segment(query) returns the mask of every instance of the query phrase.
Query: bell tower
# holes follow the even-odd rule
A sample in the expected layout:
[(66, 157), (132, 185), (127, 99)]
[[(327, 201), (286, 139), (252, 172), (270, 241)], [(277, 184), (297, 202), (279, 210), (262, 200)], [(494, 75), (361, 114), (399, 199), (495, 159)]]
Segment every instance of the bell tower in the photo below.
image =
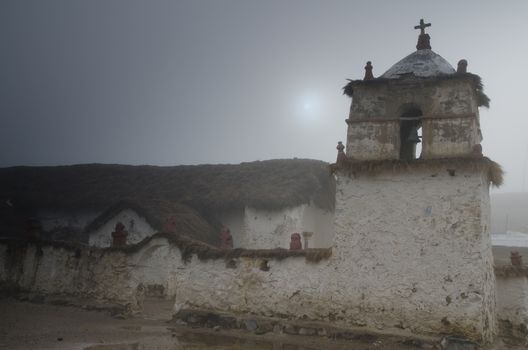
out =
[[(465, 157), (479, 154), (481, 137), (478, 106), (488, 106), (489, 100), (482, 90), (482, 85), (478, 76), (466, 72), (467, 62), (462, 59), (457, 71), (443, 58), (431, 50), (429, 34), (424, 33), (424, 28), (431, 25), (422, 22), (416, 29), (420, 28), (422, 32), (419, 37), (416, 51), (399, 61), (378, 78), (373, 78), (371, 62), (365, 67), (367, 71), (363, 80), (350, 81), (344, 92), (353, 99), (348, 120), (347, 157), (357, 160), (403, 160)], [(421, 142), (421, 154), (416, 154), (416, 145)], [(417, 135), (421, 128), (422, 136)]]
[(480, 78), (466, 71), (467, 61), (461, 59), (456, 70), (443, 58), (431, 49), (430, 36), (424, 30), (431, 25), (421, 20), (417, 27), (420, 31), (415, 51), (395, 64), (379, 77), (374, 76), (372, 62), (367, 63), (363, 80), (350, 80), (343, 92), (353, 99), (347, 122), (346, 150), (339, 146), (338, 159), (333, 169), (337, 180), (334, 249), (337, 256), (348, 257), (341, 265), (342, 273), (356, 282), (357, 299), (342, 301), (350, 305), (350, 316), (359, 318), (361, 323), (380, 328), (399, 327), (415, 333), (452, 334), (483, 343), (491, 342), (496, 332), (495, 303), (495, 285), (491, 246), (489, 188), (490, 184), (500, 185), (502, 180), (500, 166), (482, 155), (479, 107), (488, 107), (489, 100), (484, 93)]

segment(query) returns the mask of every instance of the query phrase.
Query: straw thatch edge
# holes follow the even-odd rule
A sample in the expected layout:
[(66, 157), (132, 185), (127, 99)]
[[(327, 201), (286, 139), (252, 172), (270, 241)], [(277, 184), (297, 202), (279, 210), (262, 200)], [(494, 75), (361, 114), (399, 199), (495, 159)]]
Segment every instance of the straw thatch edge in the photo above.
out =
[(304, 257), (306, 261), (316, 263), (329, 258), (332, 254), (332, 248), (312, 248), (294, 251), (281, 248), (271, 249), (244, 249), (240, 248), (232, 249), (221, 249), (200, 241), (195, 240), (184, 235), (178, 234), (157, 233), (135, 244), (121, 247), (115, 247), (101, 248), (75, 243), (61, 241), (35, 240), (0, 239), (0, 244), (5, 244), (9, 247), (17, 249), (23, 248), (32, 244), (40, 248), (48, 246), (65, 249), (74, 252), (79, 258), (83, 251), (99, 251), (103, 254), (107, 252), (121, 252), (125, 254), (133, 254), (138, 252), (154, 239), (166, 239), (172, 245), (178, 247), (181, 252), (181, 257), (184, 262), (189, 262), (194, 254), (202, 261), (222, 259), (228, 261), (232, 259), (243, 258), (252, 258), (282, 260), (292, 257)]
[(357, 161), (349, 159), (343, 159), (337, 163), (330, 166), (332, 172), (343, 171), (353, 175), (360, 174), (374, 175), (386, 172), (399, 173), (417, 170), (428, 170), (435, 171), (457, 169), (476, 171), (480, 171), (486, 174), (491, 184), (496, 187), (500, 187), (503, 183), (503, 170), (499, 164), (486, 157), (465, 157), (461, 158), (420, 159), (410, 161), (400, 160)]
[(291, 257), (305, 257), (306, 261), (313, 262), (317, 262), (330, 257), (332, 252), (331, 248), (313, 248), (293, 251), (281, 248), (269, 249), (245, 249), (241, 248), (231, 249), (222, 249), (188, 237), (180, 234), (173, 234), (157, 233), (134, 245), (122, 247), (112, 247), (106, 249), (113, 250), (121, 250), (125, 252), (134, 252), (138, 251), (152, 240), (159, 238), (164, 238), (168, 240), (170, 244), (177, 246), (180, 250), (184, 261), (189, 261), (194, 254), (202, 261), (222, 259), (229, 260), (239, 258), (260, 258), (282, 260)]
[(126, 199), (119, 201), (105, 210), (94, 219), (84, 228), (84, 232), (86, 233), (94, 231), (98, 229), (108, 222), (111, 219), (121, 212), (125, 210), (130, 209), (136, 212), (139, 216), (144, 218), (148, 224), (157, 230), (161, 229), (163, 224), (153, 213), (143, 206), (139, 204), (133, 200), (129, 199)]

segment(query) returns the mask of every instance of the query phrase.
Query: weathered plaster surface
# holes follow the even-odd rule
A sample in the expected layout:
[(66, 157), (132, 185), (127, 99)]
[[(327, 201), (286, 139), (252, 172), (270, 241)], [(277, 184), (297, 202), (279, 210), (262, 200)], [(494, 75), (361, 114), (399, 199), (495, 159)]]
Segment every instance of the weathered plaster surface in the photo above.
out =
[(513, 333), (512, 335), (517, 336), (526, 337), (528, 333), (528, 277), (525, 275), (521, 275), (517, 276), (496, 276), (497, 294), (497, 318), (501, 321), (505, 321), (510, 327), (509, 331)]
[(430, 82), (413, 79), (405, 79), (377, 84), (354, 87), (354, 97), (352, 102), (347, 135), (347, 156), (360, 160), (373, 160), (398, 159), (400, 146), (400, 126), (399, 118), (410, 109), (418, 109), (422, 111), (423, 145), (423, 158), (431, 158), (454, 157), (471, 154), (473, 147), (481, 141), (477, 100), (471, 81), (464, 79), (450, 79)]
[(363, 119), (390, 119), (399, 118), (408, 106), (415, 106), (421, 109), (423, 115), (438, 115), (469, 114), (478, 112), (478, 105), (471, 80), (462, 79), (452, 79), (437, 81), (433, 81), (410, 79), (397, 80), (373, 85), (364, 85), (355, 87), (350, 113), (350, 120)]
[(245, 212), (245, 220), (244, 224), (245, 230), (245, 234), (242, 238), (241, 242), (241, 246), (247, 249), (269, 249), (282, 247), (283, 248), (289, 247), (290, 236), (293, 232), (302, 232), (302, 218), (304, 209), (304, 205), (291, 208), (286, 208), (282, 210), (272, 211), (262, 210), (246, 207)]
[(327, 279), (329, 268), (329, 262), (323, 262), (315, 264), (307, 263), (301, 258), (288, 258), (281, 261), (244, 258), (234, 260), (234, 268), (226, 268), (226, 264), (219, 261), (201, 262), (194, 258), (189, 264), (188, 268), (177, 270), (176, 282), (175, 311), (182, 309), (193, 308), (268, 316), (276, 316), (288, 318), (318, 320), (328, 320), (331, 301), (331, 295)]
[[(325, 211), (313, 205), (309, 205), (305, 207), (303, 215), (303, 227), (302, 232), (308, 231), (313, 233), (313, 234), (309, 241), (309, 248), (325, 248), (332, 247), (334, 236), (334, 227), (333, 225), (334, 215), (333, 211)], [(304, 245), (304, 239), (303, 241), (303, 247)]]
[(142, 285), (145, 290), (146, 295), (151, 294), (155, 296), (171, 298), (174, 294), (174, 285), (171, 281), (172, 272), (175, 267), (174, 261), (180, 261), (174, 258), (180, 258), (179, 250), (177, 254), (165, 240), (154, 240), (138, 252), (128, 257), (129, 261), (129, 265), (134, 267), (130, 272), (132, 278), (137, 285)]
[(399, 135), (399, 121), (386, 121), (384, 122), (363, 122), (353, 123), (348, 126), (347, 143), (346, 152), (348, 157), (355, 160), (368, 160), (375, 159), (379, 160), (392, 159), (398, 159), (400, 150), (399, 145), (400, 136)]
[(333, 259), (340, 262), (336, 264), (337, 274), (331, 281), (339, 285), (338, 289), (347, 292), (333, 295), (333, 303), (346, 310), (347, 318), (358, 320), (384, 328), (399, 324), (419, 332), (459, 332), (477, 338), (482, 335), (484, 340), (490, 340), (496, 331), (495, 308), (495, 284), (493, 271), (489, 230), (489, 200), (487, 179), (478, 173), (458, 172), (453, 177), (446, 172), (432, 173), (424, 171), (400, 175), (388, 174), (373, 177), (360, 177), (338, 176), (335, 221), (336, 228)]
[(477, 118), (448, 118), (450, 119), (427, 120), (423, 121), (423, 129), (422, 158), (427, 159), (462, 156), (466, 156), (472, 152), (474, 145), (479, 144), (481, 140), (478, 130)]
[(127, 243), (130, 244), (135, 244), (152, 235), (156, 232), (145, 219), (137, 214), (134, 210), (127, 209), (120, 212), (96, 230), (89, 233), (89, 244), (98, 247), (108, 247), (112, 245), (112, 237), (111, 233), (115, 230), (115, 226), (119, 222), (123, 223), (128, 232)]
[(246, 207), (245, 211), (244, 226), (244, 231), (240, 239), (240, 247), (248, 249), (260, 249), (289, 248), (290, 238), (291, 234), (296, 232), (301, 233), (305, 231), (314, 232), (311, 241), (313, 243), (312, 248), (317, 248), (330, 247), (333, 237), (333, 214), (310, 204), (274, 211), (257, 209)]
[(245, 234), (245, 227), (244, 223), (245, 213), (244, 209), (239, 209), (237, 210), (232, 210), (216, 213), (216, 216), (223, 226), (227, 227), (230, 231), (233, 238), (233, 247), (236, 248), (242, 247), (243, 237)]
[(137, 310), (139, 306), (137, 296), (137, 285), (131, 278), (131, 271), (126, 254), (119, 251), (110, 252), (98, 249), (78, 248), (70, 248), (56, 245), (33, 243), (23, 244), (19, 243), (9, 245), (1, 242), (0, 247), (0, 284), (5, 288), (44, 295), (59, 295), (91, 300), (101, 304), (110, 305), (119, 305), (130, 311)]
[[(447, 248), (456, 250), (459, 246), (471, 250), (472, 234), (467, 237), (468, 242), (463, 244), (457, 238), (451, 243), (445, 242), (445, 235), (423, 234), (423, 240), (411, 239), (411, 250), (406, 249), (389, 234), (355, 237), (348, 233), (340, 238), (351, 242), (340, 250), (335, 247), (331, 259), (311, 264), (301, 257), (281, 260), (256, 258), (238, 258), (228, 262), (222, 259), (201, 261), (195, 256), (187, 263), (182, 260), (180, 250), (164, 238), (154, 238), (134, 252), (84, 247), (78, 256), (75, 250), (49, 246), (37, 254), (37, 246), (30, 245), (27, 250), (9, 252), (6, 243), (0, 243), (0, 285), (11, 285), (42, 294), (61, 294), (121, 305), (133, 311), (138, 309), (149, 286), (164, 285), (166, 297), (174, 297), (175, 303), (174, 313), (184, 308), (278, 317), (293, 320), (299, 319), (321, 321), (337, 326), (363, 326), (367, 329), (385, 330), (398, 326), (409, 332), (430, 333), (449, 331), (436, 325), (445, 317), (452, 323), (462, 316), (466, 325), (455, 324), (453, 332), (466, 331), (481, 323), (484, 311), (493, 305), (483, 305), (491, 292), (477, 282), (482, 282), (481, 271), (472, 270), (477, 277), (460, 272), (455, 261), (444, 266), (440, 266), (454, 257)], [(456, 229), (447, 228), (451, 236), (460, 238), (466, 236)], [(423, 256), (417, 245), (425, 245), (431, 243)], [(374, 257), (379, 253), (386, 254), (387, 258)], [(369, 240), (366, 250), (361, 240)], [(447, 304), (446, 296), (452, 296), (451, 304)], [(358, 250), (351, 249), (352, 244), (359, 245)], [(463, 261), (472, 266), (471, 258)], [(504, 316), (515, 320), (515, 314)], [(452, 225), (451, 221), (440, 226)], [(363, 225), (370, 219), (364, 218)]]

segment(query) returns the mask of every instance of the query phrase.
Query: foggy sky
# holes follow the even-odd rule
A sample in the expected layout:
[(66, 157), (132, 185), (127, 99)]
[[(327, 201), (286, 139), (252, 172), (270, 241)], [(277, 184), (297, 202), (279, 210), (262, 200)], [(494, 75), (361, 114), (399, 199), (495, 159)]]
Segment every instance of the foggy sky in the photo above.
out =
[(313, 158), (331, 162), (335, 160), (337, 140), (345, 140), (347, 115), (350, 102), (341, 92), (347, 78), (362, 79), (366, 60), (371, 60), (377, 77), (399, 60), (414, 51), (418, 32), (412, 28), (422, 18), (429, 22), (432, 48), (454, 66), (462, 57), (469, 61), (468, 71), (481, 75), (492, 105), (489, 110), (481, 109), (484, 153), (502, 165), (507, 173), (503, 191), (527, 191), (528, 121), (525, 110), (527, 67), (528, 1), (463, 1), (254, 1), (203, 0), (174, 1), (89, 0), (3, 1), (0, 6), (0, 166), (108, 163), (167, 165), (213, 163), (230, 163), (277, 158)]

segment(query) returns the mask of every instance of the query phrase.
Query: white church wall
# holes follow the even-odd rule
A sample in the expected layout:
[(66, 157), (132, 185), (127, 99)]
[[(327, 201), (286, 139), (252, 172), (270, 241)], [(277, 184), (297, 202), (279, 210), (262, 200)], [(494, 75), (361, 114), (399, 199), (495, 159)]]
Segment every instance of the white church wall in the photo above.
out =
[(128, 312), (138, 311), (140, 307), (140, 300), (138, 296), (137, 281), (131, 278), (130, 266), (126, 252), (116, 250), (111, 252), (78, 246), (72, 246), (55, 243), (29, 243), (22, 245), (16, 243), (0, 242), (0, 289), (15, 290), (19, 292), (35, 294), (45, 297), (58, 298), (64, 298), (72, 303), (86, 303), (87, 301), (110, 307), (120, 306)]
[(234, 210), (224, 211), (217, 214), (217, 216), (220, 220), (223, 226), (227, 227), (230, 231), (233, 238), (233, 247), (236, 248), (242, 247), (242, 243), (244, 238), (245, 232), (245, 216), (243, 208), (238, 210)]
[(262, 249), (285, 248), (289, 248), (290, 237), (292, 233), (296, 232), (301, 233), (303, 228), (302, 221), (305, 205), (301, 205), (293, 208), (287, 208), (280, 210), (263, 210), (246, 207), (244, 223), (245, 233), (241, 241), (241, 247), (248, 249)]
[[(334, 233), (333, 221), (334, 217), (333, 212), (324, 210), (312, 204), (305, 206), (302, 221), (302, 232), (312, 232), (313, 234), (309, 240), (309, 248), (324, 248), (331, 247), (333, 243)], [(303, 247), (305, 247), (305, 242), (303, 238)]]
[(528, 334), (528, 278), (525, 273), (517, 274), (513, 268), (509, 268), (515, 273), (507, 274), (502, 274), (499, 268), (496, 278), (497, 298), (497, 317), (501, 326), (501, 330), (505, 333), (511, 333), (511, 335), (518, 337), (526, 337)]
[[(481, 173), (457, 170), (452, 177), (445, 171), (430, 171), (421, 169), (413, 172), (391, 173), (375, 176), (348, 176), (341, 173), (337, 178), (334, 251), (333, 257), (338, 260), (335, 281), (348, 293), (336, 293), (333, 298), (335, 303), (342, 306), (350, 317), (381, 328), (397, 325), (419, 332), (448, 333), (460, 333), (470, 338), (480, 338), (488, 342), (496, 331), (495, 304), (495, 283), (491, 250), (488, 181)], [(346, 281), (354, 281), (349, 286)]]
[(240, 247), (248, 249), (260, 249), (289, 248), (290, 238), (292, 233), (312, 232), (313, 236), (310, 239), (310, 248), (314, 248), (331, 247), (333, 238), (333, 213), (317, 207), (312, 204), (305, 204), (290, 208), (286, 208), (278, 210), (263, 210), (246, 207), (245, 211), (244, 232), (240, 240)]
[[(176, 279), (177, 291), (176, 290), (174, 313), (184, 309), (195, 309), (234, 313), (238, 314), (243, 313), (271, 317), (279, 315), (293, 319), (320, 320), (328, 320), (329, 313), (333, 310), (331, 296), (331, 286), (328, 282), (329, 262), (307, 263), (303, 257), (288, 258), (280, 261), (269, 259), (244, 258), (234, 259), (236, 267), (228, 268), (223, 260), (201, 261), (194, 256), (192, 260), (184, 269), (177, 269)], [(267, 266), (267, 271), (261, 268), (264, 262)]]
[(125, 209), (117, 214), (96, 230), (89, 233), (89, 245), (100, 247), (108, 247), (112, 245), (112, 233), (115, 229), (116, 224), (120, 222), (124, 225), (126, 230), (128, 231), (127, 244), (135, 244), (152, 235), (156, 232), (144, 218), (140, 216), (133, 210), (129, 209)]
[[(450, 322), (452, 331), (462, 333), (474, 340), (479, 340), (481, 329), (480, 323), (489, 306), (485, 306), (487, 282), (473, 260), (479, 254), (475, 252), (463, 260), (471, 267), (474, 277), (461, 271), (460, 260), (453, 257), (449, 250), (461, 245), (469, 251), (478, 250), (471, 242), (475, 237), (469, 234), (467, 244), (456, 240), (448, 244), (446, 236), (435, 234), (421, 234), (422, 239), (410, 239), (411, 249), (407, 250), (388, 233), (383, 231), (383, 238), (375, 234), (371, 238), (348, 236), (351, 243), (334, 248), (330, 258), (316, 263), (306, 261), (304, 257), (290, 257), (280, 260), (269, 258), (236, 258), (228, 263), (223, 259), (201, 260), (195, 255), (187, 262), (183, 261), (179, 248), (163, 237), (156, 237), (134, 250), (64, 247), (60, 245), (10, 244), (5, 241), (0, 241), (0, 288), (13, 287), (43, 295), (62, 295), (93, 300), (106, 305), (119, 305), (131, 312), (138, 311), (149, 285), (163, 284), (166, 297), (175, 299), (174, 313), (184, 308), (285, 318), (291, 320), (312, 320), (340, 327), (362, 327), (366, 330), (392, 330), (396, 325), (402, 333), (429, 333), (438, 334), (446, 332), (446, 322)], [(526, 319), (526, 279), (513, 279), (504, 284), (499, 276), (497, 280), (499, 320), (509, 319), (514, 325)], [(461, 232), (450, 227), (458, 222), (450, 220), (437, 223), (455, 238), (460, 236)], [(387, 255), (387, 260), (374, 256), (379, 249)], [(453, 205), (459, 204), (448, 199), (455, 194), (451, 193), (443, 198)], [(439, 203), (435, 210), (445, 210), (445, 204)], [(343, 238), (339, 231), (336, 242)], [(456, 259), (451, 263), (444, 263), (449, 259)], [(493, 320), (489, 319), (489, 326), (493, 327)], [(363, 225), (371, 219), (365, 218)]]
[(145, 294), (148, 296), (164, 297), (169, 298), (175, 294), (174, 285), (170, 283), (171, 269), (173, 267), (171, 264), (172, 258), (169, 254), (171, 253), (170, 245), (164, 240), (152, 240), (138, 252), (130, 257), (131, 262), (135, 268), (131, 271), (131, 275), (138, 285), (141, 284), (145, 289)]

